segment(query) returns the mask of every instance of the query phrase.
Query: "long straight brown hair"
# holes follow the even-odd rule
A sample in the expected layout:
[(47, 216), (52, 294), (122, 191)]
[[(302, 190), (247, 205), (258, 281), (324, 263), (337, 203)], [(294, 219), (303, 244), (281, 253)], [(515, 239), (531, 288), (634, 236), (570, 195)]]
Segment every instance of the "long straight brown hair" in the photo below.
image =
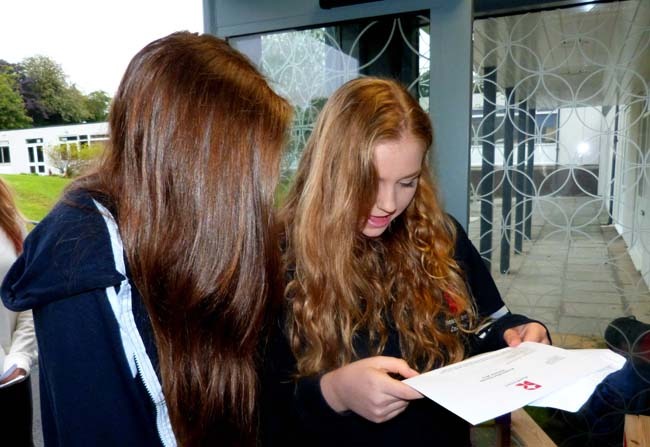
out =
[(257, 350), (262, 327), (278, 290), (279, 256), (274, 227), (273, 199), (279, 171), (279, 161), (292, 111), (287, 102), (275, 94), (249, 60), (217, 37), (180, 32), (150, 43), (134, 57), (127, 69), (112, 104), (109, 121), (111, 142), (96, 173), (78, 181), (75, 187), (88, 189), (107, 197), (117, 219), (133, 279), (144, 300), (154, 330), (165, 397), (176, 436), (181, 446), (254, 444), (256, 427)]
[(21, 254), (23, 246), (23, 219), (15, 203), (13, 195), (8, 185), (0, 178), (0, 229), (4, 231), (15, 250), (16, 254)]
[[(282, 211), (287, 243), (286, 256), (287, 267), (296, 272), (286, 291), (289, 301), (287, 327), (292, 349), (297, 358), (298, 376), (308, 376), (339, 367), (357, 359), (353, 340), (361, 333), (369, 334), (371, 354), (380, 355), (387, 342), (390, 322), (396, 326), (403, 356), (414, 367), (422, 371), (464, 358), (463, 330), (472, 324), (474, 312), (462, 271), (453, 257), (456, 237), (455, 224), (442, 210), (435, 185), (424, 162), (414, 198), (402, 215), (379, 238), (366, 238), (361, 231), (376, 197), (377, 175), (373, 160), (375, 146), (381, 142), (398, 140), (406, 135), (416, 138), (428, 149), (433, 142), (433, 130), (428, 116), (402, 85), (393, 80), (365, 77), (347, 82), (330, 97), (320, 114), (304, 151), (294, 182)], [(453, 333), (444, 322), (452, 320), (461, 331)]]

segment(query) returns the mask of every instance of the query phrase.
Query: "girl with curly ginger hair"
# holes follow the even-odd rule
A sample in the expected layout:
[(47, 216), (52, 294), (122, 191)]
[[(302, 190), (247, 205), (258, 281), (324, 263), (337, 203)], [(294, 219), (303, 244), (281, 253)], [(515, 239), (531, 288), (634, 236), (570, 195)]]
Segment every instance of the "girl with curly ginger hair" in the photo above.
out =
[(285, 259), (288, 272), (286, 315), (280, 325), (287, 344), (283, 352), (281, 340), (276, 340), (275, 364), (276, 398), (287, 392), (285, 414), (294, 414), (294, 425), (283, 430), (292, 440), (277, 431), (276, 442), (309, 442), (319, 445), (408, 445), (410, 441), (425, 445), (469, 446), (469, 425), (400, 381), (431, 369), (459, 361), (476, 353), (516, 344), (528, 340), (549, 343), (546, 327), (523, 316), (513, 315), (506, 308), (487, 269), (459, 223), (445, 213), (425, 161), (434, 137), (429, 117), (403, 86), (389, 79), (361, 78), (348, 82), (333, 94), (323, 109), (308, 142), (281, 216), (285, 233)]

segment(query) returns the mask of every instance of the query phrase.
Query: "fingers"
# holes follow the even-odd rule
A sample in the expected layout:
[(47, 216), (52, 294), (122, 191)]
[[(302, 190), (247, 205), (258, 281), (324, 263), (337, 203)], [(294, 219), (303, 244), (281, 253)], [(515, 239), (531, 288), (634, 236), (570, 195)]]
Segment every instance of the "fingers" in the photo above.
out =
[(4, 380), (0, 381), (0, 384), (4, 384), (9, 382), (19, 377), (25, 376), (27, 374), (25, 370), (21, 368), (17, 368), (17, 369), (13, 371), (10, 375), (5, 378)]
[(382, 409), (383, 416), (386, 416), (397, 411), (403, 411), (409, 405), (409, 401), (399, 400), (394, 400), (394, 401), (385, 405)]
[[(375, 366), (389, 373), (396, 373), (405, 378), (413, 377), (420, 374), (418, 372), (409, 367), (408, 363), (402, 359), (391, 357), (380, 356), (375, 358), (377, 363)], [(423, 398), (422, 394), (399, 380), (386, 376), (385, 393), (398, 399), (408, 401)]]
[(412, 377), (418, 374), (415, 370), (411, 369), (403, 359), (377, 356), (356, 361), (329, 372), (322, 376), (320, 383), (321, 392), (325, 400), (332, 409), (338, 412), (350, 410), (373, 422), (383, 422), (396, 416), (406, 408), (411, 400), (423, 398), (419, 392), (399, 380), (392, 378), (389, 374), (397, 374), (407, 377)]
[(521, 333), (524, 341), (528, 341), (541, 343), (550, 344), (550, 340), (548, 339), (548, 335), (545, 327), (539, 323), (533, 322), (521, 326)]
[(407, 409), (408, 405), (408, 404), (401, 408), (394, 411), (386, 415), (385, 421), (389, 420), (395, 417), (403, 412)]
[(396, 373), (400, 375), (405, 378), (410, 378), (419, 375), (419, 373), (411, 368), (405, 360), (393, 357), (380, 356), (373, 358), (377, 360), (375, 366), (376, 367), (390, 373)]
[(385, 422), (395, 417), (405, 411), (408, 406), (408, 402), (401, 401), (397, 401), (396, 404), (397, 405), (387, 406), (381, 414), (375, 415), (369, 418), (369, 420), (376, 423), (380, 423)]
[(404, 401), (408, 401), (423, 398), (423, 395), (417, 391), (413, 388), (400, 381), (391, 378), (389, 383), (386, 384), (385, 392), (391, 396)]
[(506, 342), (509, 347), (515, 347), (519, 345), (522, 341), (522, 339), (517, 329), (518, 327), (516, 328), (511, 328), (506, 330), (503, 337), (505, 342)]
[(551, 344), (545, 327), (539, 323), (533, 322), (507, 329), (504, 333), (504, 340), (509, 347), (514, 347), (525, 341), (536, 342), (538, 343)]
[(546, 329), (542, 326), (536, 323), (532, 323), (528, 326), (536, 325), (533, 327), (528, 327), (526, 331), (524, 332), (523, 341), (529, 341), (547, 344), (550, 344), (547, 333)]

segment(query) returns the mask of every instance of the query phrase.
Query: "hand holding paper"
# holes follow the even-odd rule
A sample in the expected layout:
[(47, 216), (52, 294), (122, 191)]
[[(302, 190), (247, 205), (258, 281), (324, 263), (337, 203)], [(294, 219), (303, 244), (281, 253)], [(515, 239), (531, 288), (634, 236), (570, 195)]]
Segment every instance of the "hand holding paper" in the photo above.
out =
[(521, 343), (526, 341), (550, 344), (550, 341), (548, 337), (547, 329), (539, 323), (535, 322), (531, 322), (508, 329), (504, 332), (504, 340), (509, 347), (516, 347)]
[(11, 384), (21, 380), (26, 375), (26, 371), (21, 368), (17, 368), (17, 364), (14, 364), (4, 372), (0, 377), (0, 388), (2, 388), (11, 385)]
[(514, 348), (510, 347), (488, 353), (411, 378), (403, 381), (431, 399), (471, 423), (477, 424), (517, 409), (543, 398), (561, 389), (570, 389), (571, 385), (583, 378), (612, 365), (611, 359), (599, 352), (607, 350), (567, 350), (539, 343), (525, 342)]
[(404, 360), (392, 357), (377, 356), (356, 361), (325, 374), (321, 380), (321, 390), (325, 399), (332, 409), (338, 412), (350, 410), (373, 422), (380, 423), (393, 418), (406, 409), (410, 400), (422, 398), (421, 394), (404, 383), (389, 376), (389, 373), (399, 374), (403, 377), (412, 377), (418, 375), (417, 371), (411, 369)]

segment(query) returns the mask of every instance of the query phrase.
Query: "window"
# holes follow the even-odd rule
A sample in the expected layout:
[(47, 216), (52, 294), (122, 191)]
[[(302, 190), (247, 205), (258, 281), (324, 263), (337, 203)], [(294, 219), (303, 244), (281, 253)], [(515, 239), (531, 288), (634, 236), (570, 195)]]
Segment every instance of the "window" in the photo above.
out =
[(483, 119), (482, 111), (474, 110), (472, 116), (472, 120), (471, 122), (473, 133), (480, 143), (492, 137), (495, 143), (501, 143), (504, 139), (504, 125), (505, 113), (499, 113), (493, 114), (495, 121), (494, 126), (494, 130), (487, 134), (487, 126)]
[(10, 151), (8, 146), (4, 146), (0, 147), (0, 163), (9, 163), (11, 162), (10, 155)]
[(559, 139), (558, 129), (557, 125), (558, 111), (552, 111), (548, 112), (538, 112), (535, 117), (537, 126), (539, 130), (539, 134), (542, 143), (556, 143)]
[[(557, 119), (558, 111), (538, 111), (535, 115), (536, 129), (530, 131), (526, 128), (526, 133), (524, 139), (529, 137), (534, 132), (536, 136), (539, 136), (541, 143), (556, 143), (558, 138)], [(495, 122), (495, 130), (489, 135), (484, 135), (487, 130), (483, 121), (482, 111), (474, 109), (472, 116), (472, 127), (475, 139), (481, 142), (493, 134), (495, 143), (500, 143), (504, 140), (505, 118), (505, 114), (497, 112), (494, 116)], [(512, 121), (515, 126), (519, 124), (519, 114), (515, 113)], [(517, 127), (513, 128), (513, 139), (516, 145), (518, 133)], [(525, 126), (529, 126), (528, 122)]]
[(31, 173), (45, 173), (45, 166), (44, 145), (32, 145), (27, 147), (29, 159), (29, 167)]

